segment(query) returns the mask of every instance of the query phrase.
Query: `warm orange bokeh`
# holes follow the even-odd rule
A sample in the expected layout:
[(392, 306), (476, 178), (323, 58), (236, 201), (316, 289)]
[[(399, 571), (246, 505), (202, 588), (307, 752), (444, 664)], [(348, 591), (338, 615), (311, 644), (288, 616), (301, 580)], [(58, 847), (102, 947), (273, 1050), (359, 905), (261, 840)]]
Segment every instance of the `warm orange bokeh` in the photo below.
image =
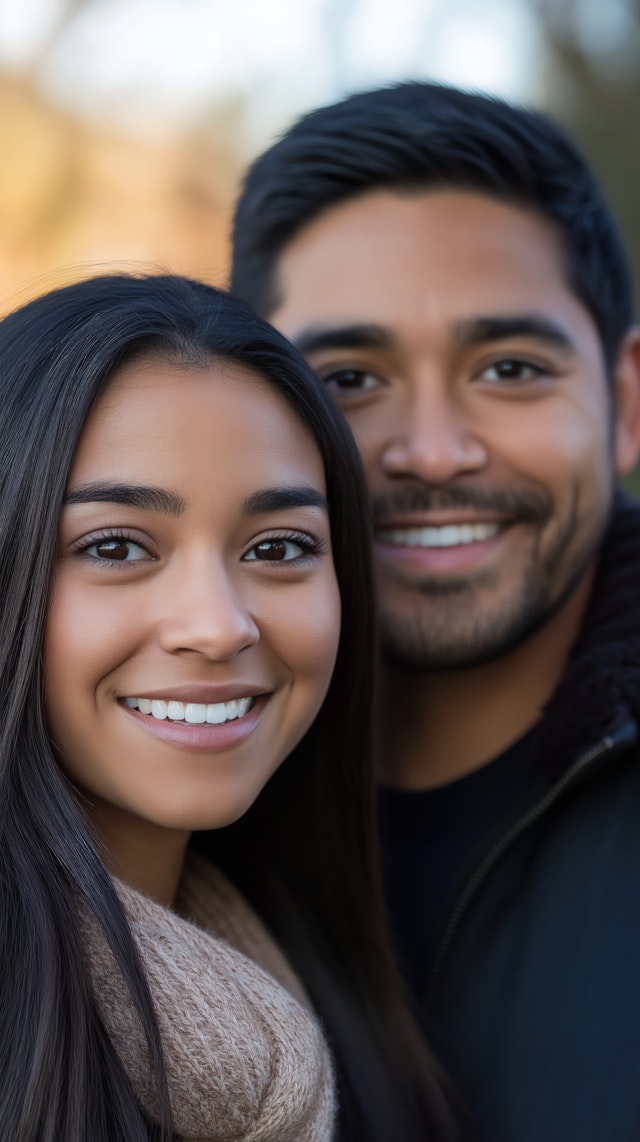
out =
[(177, 271), (224, 286), (227, 278), (229, 217), (241, 167), (233, 114), (216, 114), (215, 119), (181, 136), (145, 139), (94, 124), (87, 125), (51, 107), (38, 97), (28, 80), (5, 76), (0, 78), (0, 151), (3, 173), (0, 182), (0, 314), (53, 286), (110, 269), (143, 268)]

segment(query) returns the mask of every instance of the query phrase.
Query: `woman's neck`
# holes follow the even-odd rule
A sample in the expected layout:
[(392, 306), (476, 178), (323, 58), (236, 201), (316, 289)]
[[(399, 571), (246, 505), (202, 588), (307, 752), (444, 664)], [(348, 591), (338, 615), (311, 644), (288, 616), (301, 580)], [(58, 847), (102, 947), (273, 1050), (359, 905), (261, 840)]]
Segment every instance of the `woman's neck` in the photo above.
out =
[(132, 816), (126, 811), (92, 796), (87, 805), (87, 813), (91, 827), (98, 841), (101, 854), (110, 873), (144, 895), (168, 907), (174, 905), (183, 868), (187, 845), (191, 834), (187, 831), (167, 829)]

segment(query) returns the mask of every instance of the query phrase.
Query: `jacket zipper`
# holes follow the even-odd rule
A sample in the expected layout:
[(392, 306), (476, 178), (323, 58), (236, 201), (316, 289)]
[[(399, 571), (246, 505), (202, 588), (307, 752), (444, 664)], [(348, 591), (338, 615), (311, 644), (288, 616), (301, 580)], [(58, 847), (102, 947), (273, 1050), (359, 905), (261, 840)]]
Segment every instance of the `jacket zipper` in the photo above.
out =
[(462, 889), (450, 913), (435, 954), (430, 971), (425, 992), (425, 1003), (428, 1010), (434, 997), (435, 990), (446, 957), (468, 908), (494, 867), (509, 848), (527, 829), (541, 818), (573, 784), (606, 755), (613, 750), (617, 752), (634, 743), (637, 738), (638, 729), (634, 720), (630, 719), (610, 735), (603, 738), (598, 744), (582, 755), (554, 786), (547, 793), (507, 830), (478, 864)]

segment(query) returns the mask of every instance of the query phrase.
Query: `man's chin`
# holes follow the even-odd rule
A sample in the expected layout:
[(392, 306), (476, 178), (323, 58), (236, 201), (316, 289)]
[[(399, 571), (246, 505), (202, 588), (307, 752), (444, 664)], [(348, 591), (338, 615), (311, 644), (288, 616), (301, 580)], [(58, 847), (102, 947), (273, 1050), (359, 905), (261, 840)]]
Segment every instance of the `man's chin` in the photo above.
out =
[[(391, 668), (429, 673), (452, 672), (478, 668), (508, 655), (525, 642), (549, 619), (556, 609), (555, 604), (540, 600), (538, 607), (516, 607), (509, 615), (504, 612), (477, 617), (473, 623), (460, 622), (460, 616), (439, 616), (437, 621), (429, 621), (428, 617), (400, 618), (396, 615), (381, 615), (381, 644), (383, 661)], [(461, 600), (460, 609), (465, 609), (467, 619), (470, 612)]]

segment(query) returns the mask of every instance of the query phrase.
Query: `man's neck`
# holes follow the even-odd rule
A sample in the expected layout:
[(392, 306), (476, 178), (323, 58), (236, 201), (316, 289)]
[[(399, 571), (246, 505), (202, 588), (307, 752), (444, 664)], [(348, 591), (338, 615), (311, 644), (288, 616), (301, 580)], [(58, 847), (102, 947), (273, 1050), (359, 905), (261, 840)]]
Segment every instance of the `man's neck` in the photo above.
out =
[(595, 576), (593, 570), (584, 577), (557, 613), (520, 646), (497, 660), (470, 669), (429, 674), (393, 667), (383, 673), (380, 771), (383, 782), (402, 789), (427, 789), (449, 783), (483, 766), (524, 735), (539, 720), (542, 711), (564, 673), (569, 653), (578, 633)]

